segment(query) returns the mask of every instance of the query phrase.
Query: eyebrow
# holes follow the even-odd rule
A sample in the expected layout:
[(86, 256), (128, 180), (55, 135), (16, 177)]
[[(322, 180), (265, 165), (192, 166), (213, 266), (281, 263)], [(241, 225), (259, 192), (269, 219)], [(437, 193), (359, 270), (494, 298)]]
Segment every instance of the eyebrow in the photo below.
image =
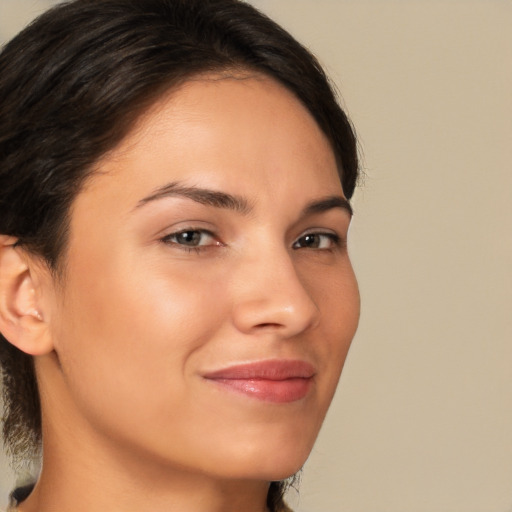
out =
[(248, 214), (252, 209), (247, 200), (242, 197), (214, 190), (196, 187), (182, 186), (178, 182), (174, 182), (161, 187), (148, 196), (140, 200), (137, 205), (137, 208), (142, 206), (150, 202), (166, 197), (184, 197), (204, 205), (219, 208), (231, 210), (244, 214)]
[[(244, 214), (248, 214), (252, 211), (252, 207), (244, 197), (238, 196), (215, 190), (190, 186), (184, 186), (177, 182), (172, 182), (157, 189), (148, 196), (139, 201), (136, 208), (141, 207), (148, 203), (167, 197), (184, 197), (204, 205), (219, 208), (231, 210)], [(352, 218), (353, 210), (348, 200), (341, 196), (334, 195), (310, 202), (302, 211), (302, 216), (312, 215), (322, 213), (332, 209), (339, 208), (347, 212)]]
[(332, 209), (339, 208), (346, 211), (351, 218), (353, 215), (353, 209), (349, 201), (342, 196), (334, 195), (317, 200), (313, 201), (306, 206), (303, 211), (303, 216), (304, 216), (322, 213)]

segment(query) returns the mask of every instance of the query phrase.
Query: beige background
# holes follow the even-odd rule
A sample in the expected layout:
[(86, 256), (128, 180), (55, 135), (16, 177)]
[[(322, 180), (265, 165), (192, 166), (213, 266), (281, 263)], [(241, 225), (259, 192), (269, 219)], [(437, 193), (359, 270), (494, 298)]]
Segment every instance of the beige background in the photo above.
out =
[[(253, 0), (254, 4), (266, 11), (318, 54), (338, 86), (359, 134), (367, 177), (355, 200), (356, 214), (351, 234), (352, 254), (360, 282), (363, 304), (361, 324), (334, 403), (316, 447), (304, 471), (297, 511), (317, 512), (512, 512), (512, 1), (497, 0)], [(0, 38), (10, 37), (49, 3), (42, 0), (0, 0)], [(0, 478), (0, 492), (5, 493), (11, 482), (7, 475)]]

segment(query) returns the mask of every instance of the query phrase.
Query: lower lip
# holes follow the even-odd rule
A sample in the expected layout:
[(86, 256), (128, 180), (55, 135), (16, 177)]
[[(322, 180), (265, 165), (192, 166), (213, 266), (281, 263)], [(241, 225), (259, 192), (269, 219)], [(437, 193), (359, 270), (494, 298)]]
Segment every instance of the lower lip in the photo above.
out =
[(300, 400), (308, 394), (312, 383), (312, 378), (293, 378), (282, 380), (256, 379), (210, 379), (214, 382), (231, 391), (242, 394), (264, 401), (276, 403), (286, 403)]

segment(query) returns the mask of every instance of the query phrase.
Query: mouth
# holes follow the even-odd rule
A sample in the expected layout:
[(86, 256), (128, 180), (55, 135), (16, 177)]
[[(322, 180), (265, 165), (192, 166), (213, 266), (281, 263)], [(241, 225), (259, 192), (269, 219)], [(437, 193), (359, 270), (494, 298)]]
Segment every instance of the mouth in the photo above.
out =
[(246, 395), (246, 396), (268, 402), (279, 403), (286, 403), (298, 401), (306, 397), (311, 388), (315, 374), (315, 370), (311, 364), (298, 360), (270, 360), (236, 365), (205, 374), (204, 378), (209, 381), (228, 391)]

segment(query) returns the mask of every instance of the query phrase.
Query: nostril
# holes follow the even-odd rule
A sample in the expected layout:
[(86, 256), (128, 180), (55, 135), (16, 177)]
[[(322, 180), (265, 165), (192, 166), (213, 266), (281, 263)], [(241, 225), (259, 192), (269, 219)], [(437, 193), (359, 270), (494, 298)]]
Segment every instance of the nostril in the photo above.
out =
[(259, 324), (255, 327), (264, 328), (269, 327), (271, 328), (282, 327), (282, 325), (278, 323), (262, 323), (260, 324)]

